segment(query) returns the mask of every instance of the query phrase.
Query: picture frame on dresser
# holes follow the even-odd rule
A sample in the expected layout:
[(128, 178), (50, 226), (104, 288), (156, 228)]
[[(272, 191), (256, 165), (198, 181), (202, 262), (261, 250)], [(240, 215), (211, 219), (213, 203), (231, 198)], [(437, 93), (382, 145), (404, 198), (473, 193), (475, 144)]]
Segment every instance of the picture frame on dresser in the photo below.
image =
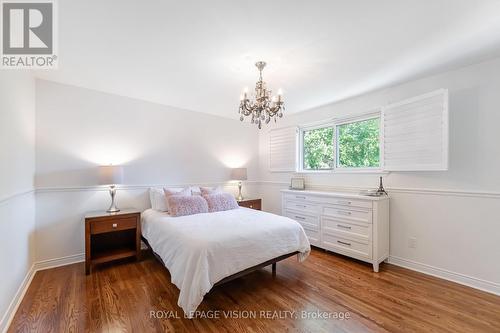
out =
[(303, 227), (312, 245), (330, 251), (357, 259), (372, 264), (374, 272), (378, 272), (380, 263), (389, 257), (389, 196), (373, 197), (357, 194), (333, 192), (294, 190), (282, 190), (282, 214), (299, 222)]
[(290, 183), (290, 189), (295, 190), (305, 190), (305, 179), (300, 177), (292, 177)]

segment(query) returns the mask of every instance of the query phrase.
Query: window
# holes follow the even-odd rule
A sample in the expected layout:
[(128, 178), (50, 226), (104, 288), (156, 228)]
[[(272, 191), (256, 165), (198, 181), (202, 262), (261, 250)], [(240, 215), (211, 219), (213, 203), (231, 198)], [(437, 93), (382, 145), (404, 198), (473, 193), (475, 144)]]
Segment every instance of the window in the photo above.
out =
[(449, 148), (449, 93), (447, 89), (441, 89), (379, 107), (378, 111), (360, 116), (331, 120), (310, 126), (288, 129), (285, 136), (271, 135), (271, 171), (282, 172), (286, 171), (311, 172), (354, 172), (425, 171), (448, 170)]
[(332, 123), (311, 127), (301, 128), (299, 137), (300, 147), (299, 153), (300, 167), (298, 171), (322, 171), (347, 170), (376, 169), (380, 169), (381, 165), (380, 150), (380, 114), (378, 113), (360, 118), (351, 118), (347, 121), (335, 121)]
[(338, 168), (380, 168), (380, 117), (337, 125), (337, 159), (336, 164)]
[(303, 154), (302, 163), (302, 168), (305, 170), (329, 170), (333, 169), (334, 163), (334, 147), (333, 143), (334, 129), (333, 127), (325, 127), (308, 130), (302, 130), (302, 150)]

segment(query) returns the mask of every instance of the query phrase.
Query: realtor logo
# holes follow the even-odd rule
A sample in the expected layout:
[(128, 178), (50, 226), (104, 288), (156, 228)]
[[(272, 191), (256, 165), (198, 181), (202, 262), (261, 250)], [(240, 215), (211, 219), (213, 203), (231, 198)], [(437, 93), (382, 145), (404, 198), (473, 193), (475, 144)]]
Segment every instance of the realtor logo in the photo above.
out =
[(55, 33), (56, 29), (55, 20), (55, 4), (52, 0), (25, 2), (27, 1), (5, 0), (1, 0), (2, 35), (2, 53), (1, 68), (21, 69), (56, 68), (57, 64), (57, 57), (55, 53)]

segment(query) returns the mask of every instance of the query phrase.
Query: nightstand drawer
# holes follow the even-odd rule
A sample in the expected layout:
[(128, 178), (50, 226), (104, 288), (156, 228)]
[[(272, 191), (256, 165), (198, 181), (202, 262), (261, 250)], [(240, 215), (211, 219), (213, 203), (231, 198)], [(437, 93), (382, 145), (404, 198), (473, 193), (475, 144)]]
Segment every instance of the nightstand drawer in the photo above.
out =
[(107, 220), (91, 221), (91, 234), (97, 234), (116, 231), (131, 229), (135, 229), (137, 226), (137, 218), (133, 217), (130, 218), (126, 218)]
[(261, 210), (261, 199), (251, 199), (247, 200), (239, 201), (238, 204), (240, 207), (244, 207), (253, 209), (257, 210)]

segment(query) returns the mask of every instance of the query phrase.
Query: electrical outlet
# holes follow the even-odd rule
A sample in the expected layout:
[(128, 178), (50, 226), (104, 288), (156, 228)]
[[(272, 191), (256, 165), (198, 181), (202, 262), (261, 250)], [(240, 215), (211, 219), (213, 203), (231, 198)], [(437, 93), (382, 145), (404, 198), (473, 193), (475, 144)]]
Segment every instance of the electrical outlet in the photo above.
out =
[(409, 248), (416, 248), (417, 246), (417, 239), (414, 237), (410, 237), (408, 241), (408, 244)]

